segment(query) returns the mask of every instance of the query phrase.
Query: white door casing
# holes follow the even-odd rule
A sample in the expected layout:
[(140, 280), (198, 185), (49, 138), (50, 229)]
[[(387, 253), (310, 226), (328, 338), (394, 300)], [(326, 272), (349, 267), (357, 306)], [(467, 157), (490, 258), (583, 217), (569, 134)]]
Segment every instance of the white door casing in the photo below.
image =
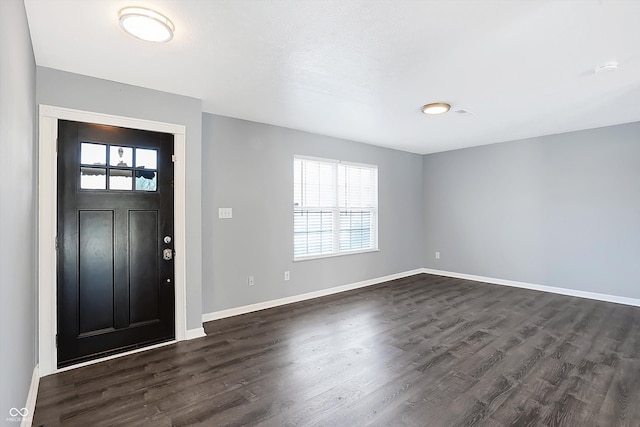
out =
[(174, 134), (174, 194), (175, 290), (175, 341), (169, 342), (79, 364), (69, 368), (85, 365), (182, 340), (187, 339), (186, 322), (186, 208), (185, 200), (186, 186), (185, 178), (186, 172), (185, 155), (186, 145), (185, 126), (179, 125), (44, 105), (39, 105), (38, 211), (38, 314), (39, 373), (41, 377), (61, 371), (57, 369), (56, 336), (57, 332), (56, 287), (57, 265), (56, 261), (57, 199), (57, 136), (59, 119), (167, 133)]

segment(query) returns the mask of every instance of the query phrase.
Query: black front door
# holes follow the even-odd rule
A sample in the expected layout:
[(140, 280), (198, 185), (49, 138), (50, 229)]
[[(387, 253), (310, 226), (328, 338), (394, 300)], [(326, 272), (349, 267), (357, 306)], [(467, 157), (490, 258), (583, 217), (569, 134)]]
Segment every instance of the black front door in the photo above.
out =
[(58, 367), (64, 366), (174, 338), (173, 186), (173, 135), (168, 134), (59, 120), (58, 132), (58, 223), (57, 227), (58, 261), (57, 295)]

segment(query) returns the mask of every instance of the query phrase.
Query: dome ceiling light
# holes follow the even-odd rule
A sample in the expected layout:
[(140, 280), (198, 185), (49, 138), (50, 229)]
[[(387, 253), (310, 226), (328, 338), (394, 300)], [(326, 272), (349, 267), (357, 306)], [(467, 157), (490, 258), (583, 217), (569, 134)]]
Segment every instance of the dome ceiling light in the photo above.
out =
[(450, 104), (441, 102), (433, 103), (427, 104), (422, 107), (422, 111), (424, 114), (433, 115), (446, 113), (450, 110), (451, 106)]
[(121, 28), (129, 34), (139, 39), (152, 42), (169, 42), (173, 37), (175, 27), (173, 23), (165, 16), (153, 10), (140, 7), (127, 7), (119, 11), (119, 23)]
[(613, 61), (601, 65), (595, 68), (594, 70), (596, 74), (612, 72), (612, 71), (616, 71), (618, 67), (618, 63), (614, 61)]

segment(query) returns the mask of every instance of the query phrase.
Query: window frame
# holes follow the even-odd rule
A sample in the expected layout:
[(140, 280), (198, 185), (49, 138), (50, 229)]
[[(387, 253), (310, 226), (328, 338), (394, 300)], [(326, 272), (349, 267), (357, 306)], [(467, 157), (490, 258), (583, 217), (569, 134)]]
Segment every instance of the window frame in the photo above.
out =
[[(157, 194), (159, 190), (158, 187), (159, 178), (158, 159), (158, 150), (156, 149), (143, 146), (131, 145), (121, 145), (107, 142), (88, 140), (81, 140), (78, 149), (78, 165), (77, 190), (83, 193), (91, 193), (95, 192), (106, 193), (118, 193), (127, 194), (131, 193), (140, 194)], [(104, 188), (83, 187), (82, 179), (83, 175), (82, 173), (83, 169), (91, 169), (100, 170), (105, 172), (105, 184)], [(105, 163), (83, 163), (82, 158), (83, 148), (84, 144), (101, 146), (105, 147)], [(123, 165), (113, 164), (112, 159), (112, 148), (130, 148), (132, 152), (131, 165)], [(131, 172), (131, 188), (113, 188), (111, 183), (112, 171), (127, 172)], [(151, 190), (138, 187), (137, 179), (139, 173), (152, 172), (155, 174), (155, 189)], [(153, 151), (155, 156), (155, 168), (148, 168), (144, 165), (138, 166), (138, 150)]]
[[(301, 207), (295, 206), (295, 193), (296, 189), (295, 176), (293, 178), (293, 193), (294, 199), (292, 204), (293, 234), (293, 247), (294, 251), (293, 258), (294, 262), (351, 255), (374, 252), (379, 252), (378, 228), (379, 218), (379, 167), (376, 165), (301, 155), (294, 155), (293, 170), (295, 174), (295, 160), (319, 162), (334, 165), (334, 202), (335, 206), (323, 206)], [(374, 207), (365, 209), (372, 212), (371, 219), (371, 248), (347, 250), (340, 250), (340, 211), (349, 210), (349, 208), (339, 206), (339, 199), (338, 167), (341, 165), (371, 169), (375, 170), (375, 176), (373, 193), (374, 203)], [(296, 210), (306, 210), (313, 210), (332, 211), (332, 216), (333, 222), (332, 231), (333, 239), (332, 252), (326, 253), (297, 256), (295, 254), (295, 214)]]

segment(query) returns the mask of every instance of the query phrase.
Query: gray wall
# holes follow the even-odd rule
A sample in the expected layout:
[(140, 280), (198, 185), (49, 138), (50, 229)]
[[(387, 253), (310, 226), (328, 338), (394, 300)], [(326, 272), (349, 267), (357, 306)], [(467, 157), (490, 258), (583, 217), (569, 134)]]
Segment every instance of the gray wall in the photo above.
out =
[(2, 0), (0, 4), (0, 239), (0, 329), (0, 424), (4, 424), (12, 407), (22, 408), (25, 404), (32, 374), (36, 361), (36, 270), (37, 266), (36, 235), (36, 152), (35, 125), (35, 62), (23, 2), (19, 0)]
[[(640, 299), (640, 123), (622, 125), (542, 137), (441, 153), (424, 156), (424, 202), (426, 241), (425, 267), (430, 268)], [(434, 251), (441, 251), (441, 260), (435, 260)]]
[[(423, 263), (422, 158), (418, 155), (262, 124), (203, 113), (202, 177), (203, 181), (203, 309), (205, 313), (276, 299), (420, 268)], [(297, 154), (379, 165), (379, 252), (293, 262), (293, 231), (292, 226), (293, 192), (293, 157)], [(233, 219), (218, 220), (218, 207), (233, 207)], [(255, 276), (255, 285), (248, 288), (247, 279), (249, 275)], [(291, 281), (284, 282), (283, 275), (286, 270), (291, 271)]]
[(201, 171), (200, 167), (202, 118), (201, 101), (196, 99), (61, 71), (37, 66), (37, 103), (82, 110), (178, 124), (186, 126), (186, 191), (187, 297), (187, 329), (201, 327), (201, 293), (202, 275), (201, 240)]

